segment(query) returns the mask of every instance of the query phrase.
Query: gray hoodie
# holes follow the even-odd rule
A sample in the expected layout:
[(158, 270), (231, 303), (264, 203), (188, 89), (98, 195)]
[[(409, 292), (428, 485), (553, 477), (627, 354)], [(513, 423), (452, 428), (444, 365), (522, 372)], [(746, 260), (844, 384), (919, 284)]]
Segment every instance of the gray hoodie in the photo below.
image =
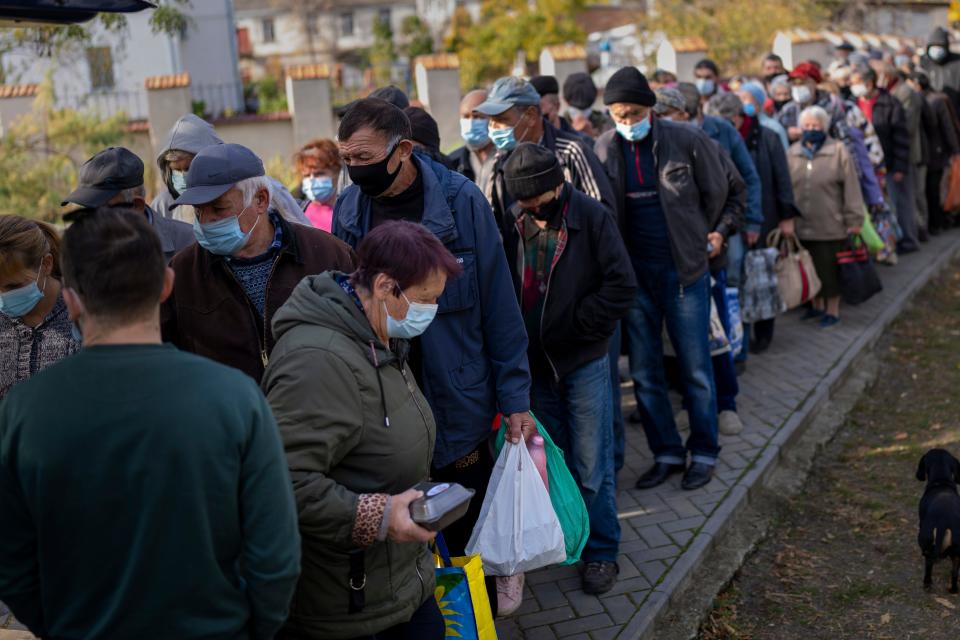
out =
[[(157, 163), (167, 189), (160, 191), (151, 204), (151, 208), (160, 215), (167, 218), (174, 217), (174, 211), (169, 210), (170, 205), (177, 196), (171, 182), (171, 174), (168, 163), (165, 159), (166, 153), (171, 150), (185, 151), (195, 155), (208, 146), (224, 143), (212, 125), (194, 114), (187, 114), (179, 119), (170, 130), (157, 158)], [(268, 176), (271, 183), (271, 204), (286, 220), (297, 223), (312, 226), (291, 194), (280, 182)], [(192, 222), (192, 213), (187, 217)]]

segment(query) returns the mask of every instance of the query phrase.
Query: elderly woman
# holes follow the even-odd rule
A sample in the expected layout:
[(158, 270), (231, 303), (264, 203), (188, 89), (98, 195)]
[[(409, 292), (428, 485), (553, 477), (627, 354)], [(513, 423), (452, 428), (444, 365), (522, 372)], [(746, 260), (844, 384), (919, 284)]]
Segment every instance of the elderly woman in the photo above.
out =
[(437, 640), (444, 637), (444, 624), (434, 597), (434, 571), (427, 543), (434, 535), (411, 521), (409, 504), (422, 494), (410, 488), (429, 477), (436, 428), (433, 415), (409, 368), (407, 341), (423, 333), (432, 321), (447, 279), (459, 275), (461, 266), (436, 237), (419, 224), (395, 220), (378, 226), (358, 245), (358, 269), (351, 275), (333, 272), (305, 278), (277, 314), (272, 327), (277, 341), (262, 385), (279, 423), (297, 500), (303, 544), (301, 576), (283, 638), (411, 638)]
[(1, 215), (0, 220), (0, 401), (14, 384), (30, 377), (78, 350), (81, 344), (72, 334), (73, 326), (61, 294), (60, 253), (60, 239), (55, 229), (47, 224), (12, 215)]
[(305, 144), (294, 156), (295, 169), (301, 178), (300, 191), (302, 195), (301, 205), (306, 216), (312, 225), (328, 232), (332, 230), (333, 208), (338, 192), (338, 183), (342, 165), (336, 143), (328, 139), (314, 139)]
[(788, 160), (796, 204), (803, 216), (797, 223), (797, 234), (810, 254), (822, 285), (821, 293), (803, 319), (820, 318), (820, 327), (828, 328), (838, 324), (841, 292), (836, 254), (843, 250), (848, 236), (859, 234), (864, 220), (864, 204), (854, 160), (846, 146), (829, 136), (830, 117), (824, 109), (814, 106), (802, 111), (799, 120), (802, 138), (791, 147)]

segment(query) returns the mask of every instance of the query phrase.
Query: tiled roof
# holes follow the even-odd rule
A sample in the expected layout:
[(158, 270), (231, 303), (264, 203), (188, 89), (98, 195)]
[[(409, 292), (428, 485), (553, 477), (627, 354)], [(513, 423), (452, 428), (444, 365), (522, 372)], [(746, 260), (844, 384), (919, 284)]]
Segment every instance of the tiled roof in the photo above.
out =
[(336, 75), (336, 69), (335, 65), (323, 64), (305, 64), (301, 65), (294, 65), (287, 67), (286, 71), (287, 75), (295, 80), (301, 80), (331, 78)]
[(456, 54), (444, 53), (438, 54), (416, 56), (414, 67), (421, 65), (426, 69), (430, 70), (435, 69), (459, 69), (459, 61)]
[(707, 44), (705, 40), (699, 37), (693, 36), (681, 36), (669, 39), (670, 44), (677, 53), (689, 53), (708, 50)]
[(587, 56), (585, 47), (581, 45), (569, 44), (555, 45), (546, 47), (545, 50), (549, 52), (555, 61), (585, 60)]
[(799, 29), (785, 32), (785, 34), (793, 44), (800, 44), (817, 42), (821, 42), (827, 40), (822, 33), (815, 32)]
[(37, 94), (39, 86), (38, 84), (22, 84), (20, 85), (0, 85), (0, 98), (31, 97)]
[(261, 122), (270, 122), (287, 121), (292, 120), (292, 115), (288, 112), (273, 112), (275, 113), (253, 114), (243, 114), (225, 117), (217, 118), (211, 121), (212, 126), (233, 125)]
[(154, 90), (180, 88), (188, 87), (190, 84), (190, 74), (187, 72), (184, 73), (149, 77), (145, 79), (145, 87), (149, 90)]
[(124, 128), (127, 133), (140, 133), (149, 131), (149, 122), (145, 119), (136, 119), (134, 120), (129, 120), (126, 124)]

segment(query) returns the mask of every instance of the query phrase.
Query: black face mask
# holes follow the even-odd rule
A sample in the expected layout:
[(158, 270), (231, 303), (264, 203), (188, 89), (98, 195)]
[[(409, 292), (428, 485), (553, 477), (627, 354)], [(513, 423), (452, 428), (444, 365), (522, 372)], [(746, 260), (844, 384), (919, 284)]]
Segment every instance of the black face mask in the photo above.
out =
[(390, 188), (402, 167), (402, 161), (394, 171), (390, 172), (387, 167), (388, 163), (399, 146), (399, 141), (386, 155), (381, 161), (365, 165), (348, 165), (348, 173), (352, 182), (357, 185), (364, 194), (373, 197), (377, 197)]
[(774, 103), (775, 109), (776, 111), (780, 111), (790, 100), (782, 101), (776, 101), (775, 99)]
[(549, 222), (559, 213), (565, 202), (566, 189), (564, 188), (558, 196), (546, 203), (539, 205), (535, 211), (530, 209), (524, 211), (538, 220)]

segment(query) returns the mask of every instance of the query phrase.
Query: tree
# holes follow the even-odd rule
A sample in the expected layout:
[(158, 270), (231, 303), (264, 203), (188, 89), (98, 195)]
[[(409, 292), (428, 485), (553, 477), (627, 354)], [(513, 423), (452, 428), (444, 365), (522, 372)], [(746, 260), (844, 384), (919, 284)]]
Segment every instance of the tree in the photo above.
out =
[(524, 50), (530, 63), (537, 59), (541, 50), (546, 46), (568, 42), (583, 42), (585, 35), (576, 22), (586, 0), (483, 0), (481, 7), (481, 20), (473, 26), (460, 17), (454, 21), (452, 34), (446, 41), (454, 48), (460, 59), (461, 81), (465, 89), (510, 73), (517, 51)]
[(406, 16), (401, 24), (401, 34), (406, 42), (401, 48), (401, 52), (411, 60), (420, 55), (424, 55), (433, 53), (433, 39), (429, 29), (425, 22), (415, 15)]
[(59, 201), (75, 188), (79, 166), (92, 155), (106, 147), (115, 146), (122, 142), (127, 116), (121, 113), (104, 120), (95, 113), (84, 113), (71, 109), (56, 109), (52, 81), (49, 75), (40, 87), (31, 112), (23, 116), (7, 127), (0, 139), (0, 211), (17, 213), (32, 218), (53, 222), (59, 221), (63, 211)]
[(396, 54), (392, 29), (388, 21), (379, 19), (375, 21), (373, 30), (374, 40), (369, 56), (370, 64), (373, 70), (374, 81), (377, 86), (382, 86), (390, 84), (392, 77), (392, 69)]
[(812, 27), (824, 18), (824, 13), (815, 0), (793, 0), (787, 3), (780, 0), (754, 0), (746, 4), (740, 0), (658, 0), (656, 14), (649, 16), (638, 25), (641, 31), (659, 31), (671, 36), (698, 36), (708, 44), (708, 54), (727, 74), (754, 69), (762, 55), (769, 52), (773, 38), (777, 31)]

